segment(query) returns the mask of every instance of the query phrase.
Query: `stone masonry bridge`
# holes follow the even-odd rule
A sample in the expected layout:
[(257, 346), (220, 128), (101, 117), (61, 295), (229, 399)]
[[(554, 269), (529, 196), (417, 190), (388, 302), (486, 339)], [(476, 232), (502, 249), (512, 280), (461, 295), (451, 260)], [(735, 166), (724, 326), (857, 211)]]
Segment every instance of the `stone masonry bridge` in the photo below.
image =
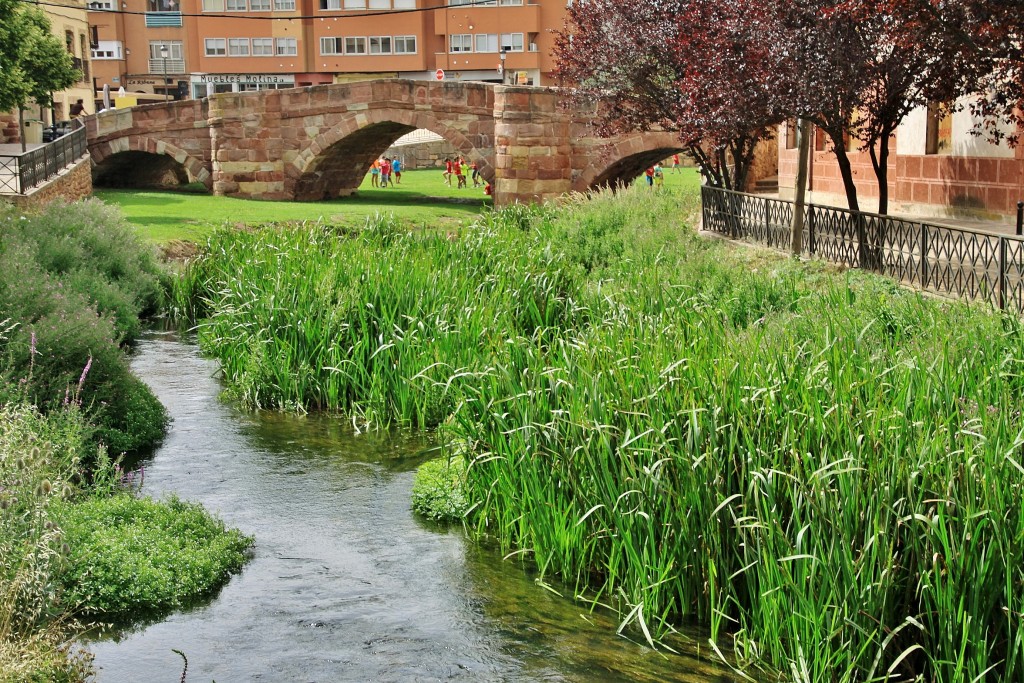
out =
[(357, 190), (370, 166), (397, 138), (415, 129), (427, 129), (442, 136), (470, 160), (478, 160), (483, 177), (492, 182), (496, 204), (544, 201), (571, 192), (631, 181), (648, 166), (680, 149), (676, 135), (657, 131), (600, 139), (592, 129), (595, 112), (570, 112), (559, 107), (559, 93), (553, 89), (464, 82), (432, 82), (394, 79), (280, 90), (217, 94), (208, 98), (134, 107), (86, 117), (88, 144), (97, 183), (136, 187), (172, 178), (178, 182), (202, 182), (217, 195), (280, 200), (319, 200), (349, 195)]

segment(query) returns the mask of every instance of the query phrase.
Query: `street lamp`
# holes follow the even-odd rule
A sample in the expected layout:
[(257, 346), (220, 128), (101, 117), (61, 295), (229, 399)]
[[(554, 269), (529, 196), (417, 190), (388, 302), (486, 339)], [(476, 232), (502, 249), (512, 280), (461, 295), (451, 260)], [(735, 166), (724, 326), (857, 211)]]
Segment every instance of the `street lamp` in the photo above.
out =
[(507, 55), (506, 48), (502, 47), (499, 52), (499, 56), (501, 69), (502, 81), (503, 85), (506, 81), (505, 72), (505, 63)]
[(159, 50), (162, 61), (162, 71), (163, 81), (165, 88), (165, 103), (169, 101), (169, 92), (167, 86), (167, 65), (166, 63), (168, 55), (168, 46), (165, 44), (161, 44)]

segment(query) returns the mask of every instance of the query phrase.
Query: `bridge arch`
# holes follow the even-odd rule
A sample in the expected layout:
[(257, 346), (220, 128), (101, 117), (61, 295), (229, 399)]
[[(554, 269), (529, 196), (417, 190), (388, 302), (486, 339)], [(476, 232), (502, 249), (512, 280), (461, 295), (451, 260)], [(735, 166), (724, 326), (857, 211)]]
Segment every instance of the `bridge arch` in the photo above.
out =
[(613, 188), (631, 182), (647, 168), (658, 162), (684, 150), (678, 135), (671, 133), (648, 133), (632, 134), (604, 147), (592, 155), (592, 161), (580, 174), (573, 184), (576, 191), (584, 192), (600, 188)]
[[(212, 176), (204, 163), (173, 144), (145, 135), (132, 135), (89, 145), (94, 184), (105, 185), (109, 179), (115, 179), (113, 185), (140, 187), (166, 185), (160, 179), (173, 175), (179, 185), (199, 181), (209, 189), (212, 185)], [(134, 180), (129, 183), (116, 181), (117, 176), (129, 176)]]
[(467, 158), (479, 161), (482, 176), (489, 181), (493, 180), (493, 150), (479, 150), (465, 134), (440, 120), (430, 112), (420, 110), (393, 108), (384, 108), (346, 115), (328, 130), (319, 135), (299, 153), (285, 171), (293, 187), (292, 196), (299, 201), (312, 201), (350, 195), (357, 190), (374, 160), (379, 157), (401, 136), (418, 129), (427, 129), (443, 137)]

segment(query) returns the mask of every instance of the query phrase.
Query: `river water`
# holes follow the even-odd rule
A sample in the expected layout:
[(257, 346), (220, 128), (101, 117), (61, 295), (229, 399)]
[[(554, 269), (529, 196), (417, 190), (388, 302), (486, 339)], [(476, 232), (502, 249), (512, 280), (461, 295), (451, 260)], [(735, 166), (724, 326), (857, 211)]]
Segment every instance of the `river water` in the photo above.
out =
[(389, 434), (357, 434), (341, 418), (241, 412), (221, 400), (215, 362), (201, 358), (195, 345), (183, 342), (173, 333), (151, 333), (142, 340), (132, 362), (135, 372), (153, 388), (174, 419), (166, 441), (145, 465), (144, 493), (158, 497), (170, 494), (201, 503), (257, 540), (251, 561), (218, 594), (156, 623), (137, 626), (88, 644), (96, 659), (100, 683), (179, 681), (182, 660), (171, 649), (182, 650), (189, 659), (188, 683), (263, 681), (733, 681), (733, 677), (694, 654), (708, 650), (696, 633), (681, 643), (688, 655), (659, 654), (615, 634), (615, 619), (542, 589), (521, 566), (467, 540), (461, 529), (443, 530), (420, 521), (409, 511), (414, 470), (431, 444), (423, 437)]

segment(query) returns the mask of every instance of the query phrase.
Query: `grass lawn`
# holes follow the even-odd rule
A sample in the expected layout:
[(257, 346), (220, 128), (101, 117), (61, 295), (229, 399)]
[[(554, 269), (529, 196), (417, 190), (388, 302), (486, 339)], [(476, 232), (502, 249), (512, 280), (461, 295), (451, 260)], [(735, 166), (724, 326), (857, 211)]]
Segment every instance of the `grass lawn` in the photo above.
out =
[[(100, 189), (94, 195), (108, 203), (117, 205), (145, 239), (159, 244), (174, 240), (201, 241), (214, 229), (225, 224), (233, 225), (322, 219), (334, 223), (360, 224), (366, 217), (379, 213), (391, 213), (414, 228), (443, 229), (461, 224), (491, 205), (491, 199), (483, 194), (483, 187), (458, 189), (445, 184), (440, 170), (403, 171), (402, 184), (393, 188), (373, 188), (368, 174), (356, 195), (335, 200), (314, 202), (263, 201), (168, 191)], [(695, 190), (700, 178), (694, 169), (686, 168), (677, 173), (666, 168), (665, 189)]]

